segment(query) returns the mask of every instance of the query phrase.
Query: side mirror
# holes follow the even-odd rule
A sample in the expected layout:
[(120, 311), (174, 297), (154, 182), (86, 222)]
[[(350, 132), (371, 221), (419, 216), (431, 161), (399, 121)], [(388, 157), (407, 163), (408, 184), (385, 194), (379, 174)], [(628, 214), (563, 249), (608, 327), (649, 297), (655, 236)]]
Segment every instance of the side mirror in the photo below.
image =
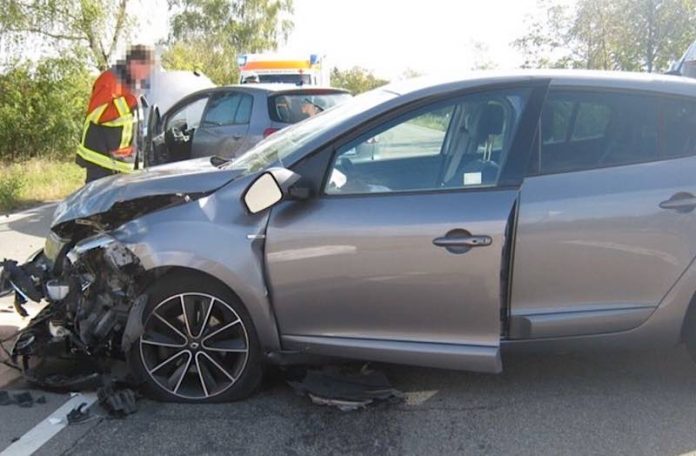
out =
[(271, 172), (265, 172), (256, 178), (247, 189), (242, 198), (247, 210), (252, 214), (256, 214), (271, 207), (281, 201), (283, 197), (282, 189)]
[(273, 206), (283, 199), (284, 196), (294, 199), (304, 199), (297, 197), (303, 192), (298, 190), (293, 186), (301, 179), (299, 175), (288, 169), (279, 167), (269, 169), (257, 177), (247, 188), (243, 195), (242, 199), (248, 211), (253, 214), (258, 213)]

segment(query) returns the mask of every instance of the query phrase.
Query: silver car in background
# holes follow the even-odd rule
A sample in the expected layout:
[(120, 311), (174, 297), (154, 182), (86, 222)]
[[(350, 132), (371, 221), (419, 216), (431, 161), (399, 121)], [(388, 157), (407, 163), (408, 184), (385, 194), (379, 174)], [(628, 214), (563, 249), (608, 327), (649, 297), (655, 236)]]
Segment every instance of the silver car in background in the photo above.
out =
[(266, 137), (284, 128), (351, 99), (350, 93), (343, 89), (299, 86), (286, 84), (246, 84), (209, 88), (198, 91), (181, 99), (160, 116), (159, 110), (155, 110), (150, 121), (151, 138), (148, 138), (149, 164), (153, 165), (209, 156), (217, 156), (228, 159), (238, 157)]
[[(683, 342), (696, 355), (696, 81), (678, 77), (584, 72), (523, 72), (499, 74), (481, 73), (453, 81), (412, 81), (380, 88), (275, 134), (232, 162), (198, 159), (99, 180), (78, 191), (58, 207), (44, 252), (24, 266), (9, 265), (12, 284), (24, 297), (49, 299), (47, 311), (20, 336), (13, 354), (19, 359), (46, 356), (45, 348), (58, 338), (64, 346), (96, 356), (126, 356), (132, 371), (155, 396), (167, 400), (201, 402), (238, 399), (249, 395), (259, 383), (264, 363), (289, 364), (323, 356), (495, 373), (502, 370), (501, 351), (607, 349), (671, 346)], [(368, 160), (356, 152), (367, 143), (375, 150)]]

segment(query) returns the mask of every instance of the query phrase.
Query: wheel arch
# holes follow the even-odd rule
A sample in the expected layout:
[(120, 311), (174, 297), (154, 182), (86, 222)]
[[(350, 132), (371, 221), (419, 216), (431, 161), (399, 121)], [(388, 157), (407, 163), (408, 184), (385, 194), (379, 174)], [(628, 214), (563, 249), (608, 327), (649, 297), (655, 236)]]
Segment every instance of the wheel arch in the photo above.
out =
[(237, 298), (247, 311), (251, 318), (262, 348), (266, 352), (275, 352), (280, 350), (280, 340), (274, 312), (273, 312), (263, 278), (260, 283), (249, 277), (243, 277), (221, 264), (211, 260), (199, 258), (192, 254), (183, 256), (180, 251), (175, 254), (176, 260), (160, 252), (157, 256), (159, 261), (153, 261), (147, 258), (140, 258), (146, 266), (146, 275), (141, 285), (145, 286), (150, 285), (166, 276), (176, 273), (188, 273), (202, 276), (215, 281), (227, 289)]

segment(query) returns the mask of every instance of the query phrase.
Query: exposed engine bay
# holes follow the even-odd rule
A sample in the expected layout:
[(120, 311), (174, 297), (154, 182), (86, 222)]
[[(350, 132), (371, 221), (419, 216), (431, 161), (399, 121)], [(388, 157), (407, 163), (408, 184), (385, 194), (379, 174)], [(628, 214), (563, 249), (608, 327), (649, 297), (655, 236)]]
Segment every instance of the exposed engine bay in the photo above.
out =
[(108, 234), (99, 234), (85, 239), (73, 245), (61, 241), (52, 233), (47, 242), (46, 248), (21, 266), (12, 260), (3, 260), (0, 289), (13, 289), (15, 293), (15, 309), (20, 315), (27, 316), (24, 306), (28, 301), (38, 302), (45, 300), (47, 304), (18, 335), (10, 353), (11, 361), (21, 369), (26, 379), (40, 386), (57, 389), (78, 389), (97, 380), (107, 369), (102, 362), (107, 359), (123, 360), (131, 342), (138, 338), (139, 315), (131, 317), (134, 306), (144, 307), (146, 296), (142, 294), (145, 273), (137, 257), (124, 245)]

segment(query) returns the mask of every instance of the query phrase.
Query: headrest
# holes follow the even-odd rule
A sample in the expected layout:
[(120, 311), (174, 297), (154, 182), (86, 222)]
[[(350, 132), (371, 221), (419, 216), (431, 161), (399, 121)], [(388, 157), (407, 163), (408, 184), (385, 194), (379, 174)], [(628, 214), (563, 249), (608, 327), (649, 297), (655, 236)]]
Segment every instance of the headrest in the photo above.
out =
[(499, 135), (502, 133), (504, 125), (504, 111), (501, 105), (495, 104), (486, 104), (481, 114), (478, 131), (480, 137), (487, 137), (491, 135)]

